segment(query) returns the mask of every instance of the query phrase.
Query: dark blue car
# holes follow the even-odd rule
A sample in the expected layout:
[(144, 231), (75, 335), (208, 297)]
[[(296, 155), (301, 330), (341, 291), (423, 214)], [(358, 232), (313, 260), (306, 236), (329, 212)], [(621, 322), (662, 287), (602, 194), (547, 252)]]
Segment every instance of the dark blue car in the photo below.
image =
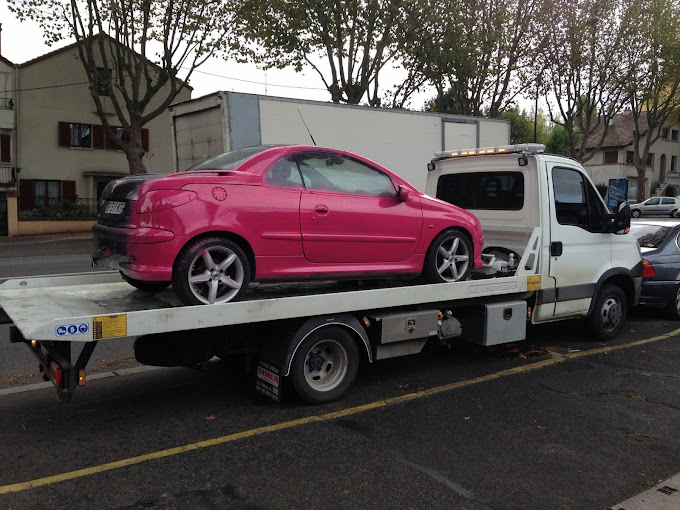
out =
[(669, 317), (674, 320), (680, 320), (680, 223), (664, 221), (643, 221), (631, 223), (631, 232), (636, 238), (640, 246), (643, 263), (643, 274), (642, 293), (639, 305), (664, 309)]

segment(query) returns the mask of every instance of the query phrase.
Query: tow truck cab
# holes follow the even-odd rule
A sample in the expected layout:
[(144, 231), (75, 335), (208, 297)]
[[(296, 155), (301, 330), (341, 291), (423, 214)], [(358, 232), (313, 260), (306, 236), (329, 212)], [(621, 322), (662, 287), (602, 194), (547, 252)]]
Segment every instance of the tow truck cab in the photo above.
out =
[(527, 246), (532, 231), (537, 227), (541, 229), (538, 271), (541, 283), (531, 321), (537, 323), (584, 315), (592, 318), (596, 336), (607, 338), (616, 336), (623, 324), (622, 315), (639, 301), (642, 270), (639, 248), (634, 237), (628, 234), (630, 223), (630, 209), (627, 203), (620, 203), (613, 213), (608, 210), (604, 201), (582, 166), (572, 159), (542, 153), (545, 146), (538, 143), (438, 153), (429, 165), (426, 193), (469, 210), (481, 221), (485, 239), (484, 252), (497, 254), (512, 253), (514, 259), (519, 260)]

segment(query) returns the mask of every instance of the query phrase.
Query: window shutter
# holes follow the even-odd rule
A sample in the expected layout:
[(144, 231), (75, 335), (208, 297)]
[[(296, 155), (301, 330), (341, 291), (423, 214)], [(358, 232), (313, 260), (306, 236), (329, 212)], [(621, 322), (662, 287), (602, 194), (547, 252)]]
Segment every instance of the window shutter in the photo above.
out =
[(58, 122), (58, 139), (60, 147), (70, 147), (70, 123), (66, 122)]
[(0, 162), (7, 163), (11, 162), (10, 141), (10, 135), (4, 134), (0, 134)]
[[(105, 138), (105, 149), (110, 150), (117, 150), (118, 148), (114, 141), (110, 138), (110, 137), (107, 132)], [(117, 127), (115, 126), (110, 126), (110, 127), (114, 134), (116, 133)]]
[(149, 130), (147, 129), (142, 129), (141, 135), (142, 141), (142, 147), (145, 152), (148, 152), (149, 148)]
[(21, 178), (19, 182), (20, 183), (19, 194), (19, 210), (30, 210), (35, 208), (35, 207), (34, 179), (25, 179)]
[(93, 149), (104, 149), (106, 148), (104, 128), (102, 125), (93, 125)]
[(61, 186), (60, 193), (62, 199), (75, 199), (76, 195), (76, 182), (72, 180), (63, 180), (59, 182)]

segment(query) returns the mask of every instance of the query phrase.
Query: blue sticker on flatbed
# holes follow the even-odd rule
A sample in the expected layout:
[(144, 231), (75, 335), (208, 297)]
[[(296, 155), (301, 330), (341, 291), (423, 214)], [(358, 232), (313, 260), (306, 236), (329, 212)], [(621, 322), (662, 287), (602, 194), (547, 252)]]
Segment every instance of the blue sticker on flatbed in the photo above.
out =
[(86, 334), (89, 332), (89, 328), (88, 324), (84, 323), (79, 323), (73, 324), (60, 325), (56, 327), (56, 336), (69, 336), (73, 335)]

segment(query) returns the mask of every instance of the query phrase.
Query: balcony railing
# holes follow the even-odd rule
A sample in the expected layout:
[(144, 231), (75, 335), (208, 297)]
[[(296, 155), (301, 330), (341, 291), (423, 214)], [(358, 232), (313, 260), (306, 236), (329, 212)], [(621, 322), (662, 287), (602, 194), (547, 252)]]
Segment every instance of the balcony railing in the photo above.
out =
[(15, 187), (16, 185), (16, 168), (9, 165), (4, 165), (0, 164), (0, 188)]
[(12, 98), (0, 97), (0, 109), (13, 109), (14, 107), (14, 102)]
[(97, 220), (98, 199), (94, 198), (53, 198), (36, 196), (35, 199), (35, 208), (28, 210), (19, 210), (18, 215), (18, 219), (22, 221), (44, 221), (87, 220)]

